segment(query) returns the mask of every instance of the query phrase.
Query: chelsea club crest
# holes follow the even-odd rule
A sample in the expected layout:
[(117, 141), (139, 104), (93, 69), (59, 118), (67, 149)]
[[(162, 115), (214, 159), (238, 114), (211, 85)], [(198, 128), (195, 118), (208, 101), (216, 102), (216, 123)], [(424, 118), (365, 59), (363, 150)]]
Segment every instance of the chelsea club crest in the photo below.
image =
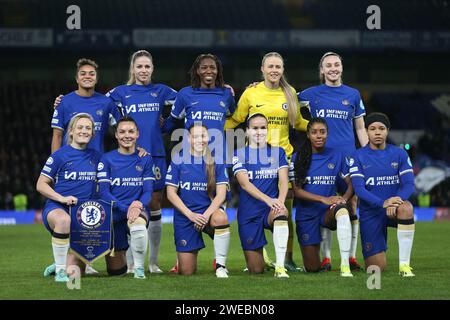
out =
[(83, 228), (91, 230), (96, 229), (104, 223), (106, 216), (105, 210), (101, 204), (96, 201), (87, 201), (80, 206), (77, 211), (76, 215), (77, 221)]

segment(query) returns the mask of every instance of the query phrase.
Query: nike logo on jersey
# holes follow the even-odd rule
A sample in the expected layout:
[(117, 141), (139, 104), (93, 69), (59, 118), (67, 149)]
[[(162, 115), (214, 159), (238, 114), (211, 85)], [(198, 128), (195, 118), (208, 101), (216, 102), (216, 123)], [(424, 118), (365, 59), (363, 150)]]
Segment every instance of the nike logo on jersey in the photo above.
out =
[(133, 95), (126, 95), (125, 98), (128, 98), (132, 96)]
[(198, 104), (200, 102), (196, 101), (198, 102), (193, 102), (192, 101), (191, 106)]
[(257, 103), (256, 108), (258, 108), (264, 106), (264, 104), (260, 104), (259, 106)]

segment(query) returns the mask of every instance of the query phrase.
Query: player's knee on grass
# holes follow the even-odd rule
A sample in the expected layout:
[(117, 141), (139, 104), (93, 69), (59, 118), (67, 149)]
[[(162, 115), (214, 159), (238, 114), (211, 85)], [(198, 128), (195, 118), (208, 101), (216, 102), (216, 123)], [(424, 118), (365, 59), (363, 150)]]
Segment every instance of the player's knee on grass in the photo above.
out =
[(120, 250), (122, 251), (116, 251), (113, 256), (109, 255), (105, 257), (108, 275), (113, 276), (121, 275), (126, 273), (128, 268), (127, 269), (126, 258), (126, 251)]
[(184, 256), (180, 254), (178, 254), (178, 274), (180, 274), (184, 276), (190, 276), (194, 274), (197, 270), (197, 257), (194, 255), (190, 256)]
[(304, 265), (306, 272), (310, 272), (312, 273), (319, 272), (320, 270), (321, 263), (319, 253), (320, 249), (319, 245), (312, 245), (308, 246), (301, 246)]
[(383, 272), (385, 270), (386, 266), (386, 256), (385, 252), (381, 252), (377, 254), (376, 254), (365, 259), (365, 268), (367, 271), (369, 267), (377, 266), (379, 268), (380, 272)]
[(127, 269), (128, 269), (126, 264), (121, 268), (117, 269), (113, 269), (107, 268), (107, 272), (109, 276), (118, 276), (123, 275), (127, 273)]
[(250, 274), (260, 274), (264, 273), (265, 265), (264, 259), (263, 256), (262, 249), (260, 250), (255, 251), (251, 250), (248, 250), (244, 251), (244, 253), (246, 260), (248, 270)]
[(219, 209), (212, 214), (210, 223), (212, 227), (228, 225), (228, 220), (227, 215), (223, 211)]
[(264, 273), (264, 263), (263, 265), (257, 264), (248, 264), (247, 266), (250, 274), (260, 274)]
[(413, 217), (413, 208), (412, 204), (408, 201), (405, 201), (403, 204), (398, 207), (396, 211), (397, 217), (397, 219), (405, 220), (408, 219), (412, 219)]

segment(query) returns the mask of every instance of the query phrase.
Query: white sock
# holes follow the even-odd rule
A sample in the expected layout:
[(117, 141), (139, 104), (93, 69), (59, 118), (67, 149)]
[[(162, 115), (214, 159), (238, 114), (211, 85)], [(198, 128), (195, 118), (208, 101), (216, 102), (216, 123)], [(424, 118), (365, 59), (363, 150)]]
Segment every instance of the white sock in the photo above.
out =
[(63, 239), (52, 237), (52, 245), (53, 253), (56, 269), (56, 273), (61, 270), (66, 270), (67, 257), (70, 244), (69, 238), (65, 239)]
[(134, 223), (134, 224), (130, 226), (130, 231), (131, 237), (130, 246), (132, 251), (134, 266), (134, 268), (144, 268), (145, 258), (147, 250), (148, 241), (148, 237), (147, 230), (145, 224), (138, 224)]
[(321, 232), (322, 240), (320, 245), (321, 255), (322, 253), (322, 258), (327, 258), (331, 260), (331, 252), (332, 236), (332, 232), (329, 228), (321, 227)]
[(415, 230), (415, 225), (413, 224), (406, 225), (398, 223), (397, 235), (399, 247), (399, 264), (405, 264), (409, 265), (413, 242)]
[(352, 257), (356, 258), (356, 253), (358, 240), (359, 224), (359, 220), (351, 220), (351, 236), (352, 236), (351, 240), (350, 253), (350, 257)]
[(126, 253), (127, 268), (132, 271), (133, 267), (133, 263), (134, 264), (133, 260), (133, 256), (131, 246), (131, 239), (129, 235), (127, 237), (129, 247)]
[(349, 266), (349, 260), (351, 241), (352, 235), (350, 219), (348, 213), (347, 209), (339, 209), (336, 214), (337, 228), (337, 237), (339, 245), (340, 252), (341, 258), (341, 266)]
[(287, 245), (289, 234), (288, 222), (285, 220), (275, 220), (273, 230), (273, 240), (276, 256), (276, 266), (280, 267), (284, 267)]
[(160, 246), (162, 231), (161, 209), (156, 211), (151, 211), (151, 217), (154, 218), (159, 216), (159, 219), (154, 221), (150, 220), (148, 229), (149, 249), (150, 252), (149, 257), (149, 264), (158, 264), (158, 255)]
[(219, 229), (215, 229), (214, 240), (214, 246), (216, 263), (221, 265), (226, 267), (226, 263), (227, 257), (230, 241), (230, 230), (228, 226), (227, 228)]

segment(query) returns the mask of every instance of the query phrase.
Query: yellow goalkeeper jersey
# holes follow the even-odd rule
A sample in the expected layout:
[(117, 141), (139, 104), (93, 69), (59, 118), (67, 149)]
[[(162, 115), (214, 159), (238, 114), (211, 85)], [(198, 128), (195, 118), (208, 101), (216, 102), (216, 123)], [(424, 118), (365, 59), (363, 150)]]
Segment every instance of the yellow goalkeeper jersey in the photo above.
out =
[[(289, 141), (289, 130), (288, 107), (286, 98), (281, 88), (275, 89), (270, 89), (265, 86), (264, 82), (260, 82), (256, 87), (247, 88), (243, 93), (238, 103), (236, 110), (230, 118), (226, 120), (225, 129), (229, 129), (234, 128), (245, 121), (248, 116), (257, 113), (263, 114), (268, 120), (268, 133), (267, 142), (273, 146), (278, 146), (283, 148), (289, 158), (293, 152), (293, 148)], [(305, 132), (308, 121), (301, 116), (299, 103), (297, 101), (297, 118), (294, 128)], [(292, 89), (295, 96), (296, 94), (294, 89)]]

